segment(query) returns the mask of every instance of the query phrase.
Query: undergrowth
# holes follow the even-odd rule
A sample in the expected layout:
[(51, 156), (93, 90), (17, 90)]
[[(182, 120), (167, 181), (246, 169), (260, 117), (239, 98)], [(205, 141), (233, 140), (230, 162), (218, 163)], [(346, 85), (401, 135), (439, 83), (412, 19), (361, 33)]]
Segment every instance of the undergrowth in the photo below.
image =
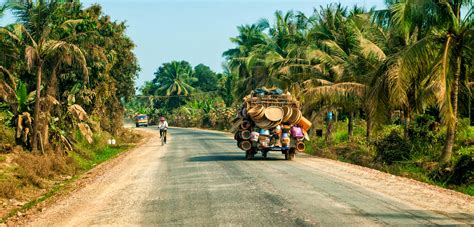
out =
[[(340, 122), (334, 123), (332, 134), (326, 142), (324, 137), (312, 136), (311, 141), (306, 142), (307, 148), (306, 152), (310, 154), (351, 163), (380, 170), (388, 173), (413, 179), (423, 182), (459, 191), (474, 196), (474, 127), (469, 125), (469, 119), (461, 119), (458, 124), (456, 144), (454, 148), (452, 161), (448, 167), (439, 166), (438, 161), (444, 142), (446, 131), (444, 127), (432, 128), (434, 119), (429, 116), (419, 115), (408, 131), (409, 138), (405, 137), (403, 125), (386, 125), (375, 130), (368, 144), (365, 137), (365, 121), (356, 119), (354, 126), (354, 136), (349, 139), (347, 131), (347, 122)], [(322, 131), (326, 132), (325, 125)]]

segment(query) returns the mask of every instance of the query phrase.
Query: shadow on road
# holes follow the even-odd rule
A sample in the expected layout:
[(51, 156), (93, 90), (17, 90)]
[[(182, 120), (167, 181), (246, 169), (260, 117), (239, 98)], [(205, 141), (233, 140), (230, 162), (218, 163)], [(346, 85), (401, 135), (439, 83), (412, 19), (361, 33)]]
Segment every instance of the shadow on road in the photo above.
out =
[(245, 157), (243, 156), (229, 155), (210, 155), (206, 156), (200, 156), (192, 157), (187, 160), (190, 162), (205, 162), (224, 161), (240, 161), (245, 160)]
[[(399, 221), (406, 220), (411, 220), (415, 217), (420, 219), (431, 220), (444, 220), (449, 221), (447, 220), (453, 219), (460, 222), (466, 222), (470, 224), (474, 224), (474, 215), (470, 214), (462, 213), (440, 213), (436, 211), (426, 210), (404, 210), (403, 212), (397, 213), (364, 213), (363, 216), (366, 217), (371, 217), (379, 219), (385, 219), (383, 220), (391, 219)], [(346, 214), (349, 215), (354, 215), (352, 214)]]
[(238, 154), (234, 153), (218, 153), (210, 155), (199, 156), (191, 157), (186, 161), (191, 162), (205, 162), (226, 161), (276, 161), (285, 161), (285, 160), (279, 157), (270, 157), (264, 158), (260, 156), (256, 156), (253, 160), (246, 160), (243, 152)]

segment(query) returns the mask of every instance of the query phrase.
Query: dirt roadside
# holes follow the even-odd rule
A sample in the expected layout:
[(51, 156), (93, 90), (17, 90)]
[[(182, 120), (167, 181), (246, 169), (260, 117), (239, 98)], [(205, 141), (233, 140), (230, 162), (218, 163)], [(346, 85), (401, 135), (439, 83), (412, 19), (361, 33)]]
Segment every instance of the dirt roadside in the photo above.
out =
[(82, 189), (86, 186), (94, 182), (106, 173), (110, 169), (120, 163), (130, 155), (130, 153), (147, 143), (148, 143), (150, 139), (156, 136), (153, 131), (140, 129), (134, 129), (140, 131), (143, 137), (139, 143), (133, 148), (128, 150), (121, 153), (117, 156), (98, 165), (92, 169), (84, 173), (76, 180), (65, 185), (61, 190), (51, 197), (42, 202), (37, 204), (23, 213), (19, 212), (16, 216), (14, 216), (9, 219), (4, 223), (0, 223), (0, 227), (3, 226), (12, 226), (23, 225), (33, 219), (41, 213), (45, 211), (50, 207), (67, 198), (76, 193)]

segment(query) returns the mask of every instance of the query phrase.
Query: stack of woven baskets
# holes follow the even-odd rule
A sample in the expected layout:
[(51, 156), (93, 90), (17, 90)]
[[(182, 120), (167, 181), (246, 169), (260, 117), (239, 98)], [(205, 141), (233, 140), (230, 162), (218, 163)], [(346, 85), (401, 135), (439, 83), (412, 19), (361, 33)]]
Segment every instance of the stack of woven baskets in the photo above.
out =
[(286, 106), (281, 107), (277, 106), (270, 106), (266, 107), (261, 104), (257, 104), (247, 111), (247, 116), (254, 122), (257, 127), (264, 129), (270, 129), (282, 124), (287, 125), (293, 125), (298, 124), (303, 117), (301, 112), (298, 108)]
[(302, 113), (299, 108), (299, 102), (288, 93), (284, 94), (267, 94), (254, 92), (244, 98), (244, 104), (238, 113), (238, 117), (234, 121), (235, 138), (238, 142), (239, 149), (240, 148), (247, 151), (252, 149), (252, 144), (250, 141), (250, 135), (253, 131), (257, 131), (263, 129), (272, 131), (274, 128), (286, 126), (286, 127), (299, 126), (306, 133), (311, 126), (311, 122), (302, 116)]

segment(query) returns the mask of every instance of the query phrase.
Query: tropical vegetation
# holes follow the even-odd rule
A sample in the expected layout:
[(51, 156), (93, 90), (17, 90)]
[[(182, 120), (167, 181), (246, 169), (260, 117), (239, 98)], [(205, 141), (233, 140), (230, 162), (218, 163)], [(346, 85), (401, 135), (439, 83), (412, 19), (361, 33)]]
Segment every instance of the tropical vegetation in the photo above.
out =
[[(442, 185), (463, 184), (472, 195), (474, 187), (472, 158), (474, 154), (472, 100), (473, 75), (472, 64), (474, 21), (471, 1), (445, 0), (441, 1), (427, 0), (417, 1), (405, 0), (388, 1), (386, 9), (378, 10), (355, 7), (349, 9), (338, 4), (333, 4), (317, 9), (310, 16), (302, 13), (276, 11), (273, 24), (264, 19), (252, 25), (238, 26), (239, 35), (231, 40), (236, 46), (223, 54), (232, 73), (236, 78), (234, 94), (240, 98), (251, 90), (261, 86), (277, 86), (288, 90), (301, 98), (305, 114), (313, 121), (313, 141), (309, 143), (312, 152), (382, 169), (388, 166), (400, 168), (415, 166), (420, 167), (424, 175)], [(328, 121), (326, 112), (336, 113), (336, 122)], [(468, 176), (462, 181), (454, 182), (450, 180), (455, 175)], [(318, 138), (316, 131), (326, 132), (324, 138)], [(427, 163), (436, 163), (427, 168), (421, 168)], [(347, 130), (342, 130), (341, 124), (347, 124)]]
[(132, 117), (139, 113), (151, 116), (152, 123), (156, 123), (156, 119), (161, 116), (165, 116), (172, 125), (190, 127), (209, 127), (223, 129), (229, 129), (231, 121), (235, 111), (232, 106), (234, 99), (232, 93), (234, 79), (228, 71), (223, 73), (217, 73), (213, 71), (207, 66), (203, 64), (199, 64), (193, 67), (189, 62), (183, 60), (164, 63), (159, 67), (155, 73), (155, 77), (152, 81), (148, 81), (139, 89), (141, 94), (135, 97), (135, 99), (127, 103), (128, 116)]
[(107, 138), (117, 137), (121, 145), (132, 141), (122, 135), (127, 134), (122, 128), (125, 111), (123, 103), (134, 96), (134, 81), (139, 70), (137, 59), (133, 52), (135, 45), (127, 35), (125, 23), (112, 21), (110, 17), (103, 13), (100, 4), (85, 8), (77, 0), (8, 0), (0, 8), (0, 17), (7, 10), (14, 15), (16, 23), (0, 25), (0, 115), (0, 190), (0, 198), (20, 196), (15, 192), (33, 189), (48, 189), (54, 181), (87, 169), (93, 165), (123, 149), (127, 146), (111, 148), (107, 146)]
[[(176, 124), (188, 126), (209, 126), (209, 109), (237, 108), (242, 97), (260, 86), (275, 86), (289, 91), (301, 99), (305, 115), (313, 121), (312, 138), (308, 145), (311, 152), (328, 157), (341, 159), (446, 186), (461, 187), (469, 193), (474, 193), (473, 167), (474, 141), (472, 104), (473, 72), (473, 14), (472, 1), (460, 0), (386, 0), (386, 9), (377, 10), (358, 7), (347, 8), (337, 4), (332, 4), (316, 9), (309, 15), (299, 12), (275, 12), (273, 20), (262, 19), (253, 24), (238, 26), (238, 35), (230, 39), (235, 46), (222, 54), (225, 59), (224, 73), (217, 80), (213, 74), (203, 74), (184, 62), (165, 63), (155, 74), (155, 79), (145, 84), (141, 91), (144, 98), (153, 99), (153, 107), (161, 109), (160, 115), (180, 116)], [(227, 99), (224, 106), (208, 105), (213, 102), (208, 97)], [(219, 84), (216, 89), (201, 87), (207, 84)], [(328, 111), (336, 114), (333, 121), (327, 119)], [(455, 176), (464, 176), (463, 180), (455, 180)]]

